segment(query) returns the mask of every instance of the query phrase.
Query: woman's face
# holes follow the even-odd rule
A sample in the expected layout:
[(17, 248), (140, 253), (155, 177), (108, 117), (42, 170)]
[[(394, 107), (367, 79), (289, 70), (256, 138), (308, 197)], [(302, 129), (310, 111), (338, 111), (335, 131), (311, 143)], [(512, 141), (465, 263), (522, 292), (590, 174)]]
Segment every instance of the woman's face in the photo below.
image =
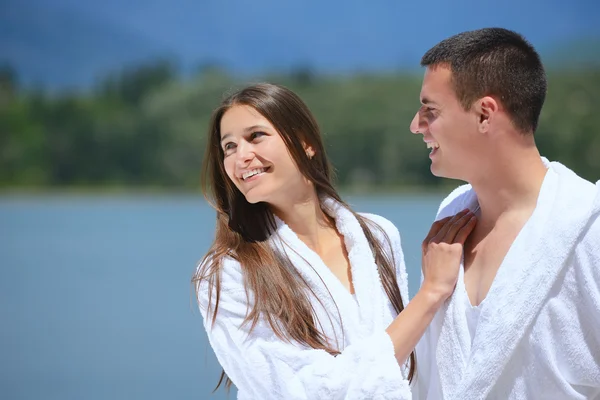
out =
[(271, 122), (250, 106), (242, 105), (235, 105), (228, 109), (221, 118), (220, 126), (221, 138), (221, 145), (224, 155), (223, 161), (225, 170), (229, 178), (246, 198), (249, 203), (266, 202), (273, 205), (283, 205), (302, 191), (313, 186), (304, 178), (290, 154), (282, 138)]

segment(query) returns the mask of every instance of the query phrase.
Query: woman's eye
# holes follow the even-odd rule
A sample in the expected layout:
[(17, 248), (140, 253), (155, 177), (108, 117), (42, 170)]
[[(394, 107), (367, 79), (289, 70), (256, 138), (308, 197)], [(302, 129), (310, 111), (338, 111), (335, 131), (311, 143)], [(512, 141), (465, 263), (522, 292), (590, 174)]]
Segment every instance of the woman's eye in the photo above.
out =
[(235, 148), (235, 144), (230, 142), (228, 143), (226, 143), (223, 148), (223, 149), (226, 153), (227, 151)]
[(253, 141), (254, 140), (259, 137), (263, 136), (266, 134), (263, 132), (253, 132), (251, 135), (250, 139)]

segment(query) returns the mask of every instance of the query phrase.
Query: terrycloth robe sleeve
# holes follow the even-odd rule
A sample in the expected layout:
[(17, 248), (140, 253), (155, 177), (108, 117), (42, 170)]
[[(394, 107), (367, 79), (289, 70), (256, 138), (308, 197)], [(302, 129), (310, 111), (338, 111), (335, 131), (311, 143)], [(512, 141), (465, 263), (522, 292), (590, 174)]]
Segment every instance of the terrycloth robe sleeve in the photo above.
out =
[(276, 336), (268, 324), (261, 320), (251, 332), (248, 324), (243, 324), (247, 311), (249, 301), (243, 286), (243, 277), (238, 263), (230, 259), (224, 260), (220, 300), (215, 322), (212, 324), (211, 312), (207, 312), (209, 289), (207, 283), (199, 286), (199, 302), (209, 340), (222, 367), (238, 389), (239, 398), (274, 399), (411, 399), (409, 383), (403, 376), (394, 354), (394, 349), (390, 337), (383, 331), (349, 345), (336, 357), (326, 352), (283, 341)]

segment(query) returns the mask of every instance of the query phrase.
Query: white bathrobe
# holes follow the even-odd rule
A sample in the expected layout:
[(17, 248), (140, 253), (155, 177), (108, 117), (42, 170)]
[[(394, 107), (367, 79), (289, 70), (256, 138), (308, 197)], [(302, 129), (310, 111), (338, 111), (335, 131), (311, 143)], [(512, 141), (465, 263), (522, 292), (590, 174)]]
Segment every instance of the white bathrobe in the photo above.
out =
[[(209, 295), (207, 284), (200, 285), (199, 302), (209, 340), (220, 363), (237, 388), (239, 399), (411, 399), (406, 366), (400, 367), (394, 355), (393, 343), (385, 331), (396, 315), (384, 291), (370, 247), (355, 217), (335, 201), (326, 200), (327, 212), (335, 219), (337, 228), (343, 236), (350, 262), (356, 296), (352, 295), (322, 261), (318, 255), (306, 246), (286, 224), (277, 218), (277, 230), (270, 240), (288, 255), (297, 269), (325, 306), (313, 298), (312, 302), (323, 332), (331, 339), (336, 338), (341, 354), (333, 356), (324, 351), (305, 347), (297, 343), (286, 343), (277, 338), (267, 323), (262, 321), (249, 333), (249, 324), (243, 325), (248, 307), (240, 264), (231, 258), (224, 260), (220, 301), (215, 325), (211, 326), (210, 314), (206, 310)], [(376, 215), (362, 214), (368, 219), (378, 224), (388, 235), (392, 244), (391, 250), (396, 264), (397, 277), (404, 305), (408, 302), (408, 286), (399, 233), (392, 223)], [(377, 230), (373, 230), (379, 241), (384, 239)]]
[[(488, 294), (480, 306), (480, 315), (472, 341), (466, 314), (470, 306), (464, 284), (464, 271), (462, 267), (454, 294), (439, 311), (417, 347), (418, 372), (413, 398), (424, 399), (600, 399), (600, 182), (595, 185), (582, 179), (561, 164), (544, 161), (549, 169), (543, 183), (534, 212), (510, 248), (499, 269)], [(470, 186), (466, 185), (454, 191), (440, 206), (438, 220), (468, 207), (474, 209), (477, 205), (477, 198)]]

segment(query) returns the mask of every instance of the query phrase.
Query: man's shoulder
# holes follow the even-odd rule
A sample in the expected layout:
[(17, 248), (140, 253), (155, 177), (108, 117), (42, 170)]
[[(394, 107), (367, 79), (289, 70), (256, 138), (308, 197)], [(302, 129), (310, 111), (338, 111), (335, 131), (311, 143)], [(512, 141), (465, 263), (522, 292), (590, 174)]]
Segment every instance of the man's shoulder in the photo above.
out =
[[(600, 254), (600, 180), (595, 183), (575, 175), (576, 179), (580, 180), (580, 192), (571, 191), (567, 194), (572, 197), (574, 205), (583, 203), (583, 208), (588, 210), (589, 214), (585, 219), (585, 223), (583, 228), (583, 232), (580, 243), (587, 248), (594, 249), (595, 252)], [(587, 199), (584, 204), (584, 196)]]
[(598, 214), (593, 215), (588, 224), (589, 227), (586, 231), (581, 240), (581, 244), (586, 250), (594, 252), (598, 254), (598, 258), (600, 261), (600, 213), (596, 213)]
[(441, 219), (453, 215), (467, 207), (473, 195), (472, 190), (472, 186), (469, 184), (463, 184), (454, 189), (452, 192), (443, 199), (439, 206), (436, 219)]
[(590, 193), (594, 193), (595, 195), (591, 205), (590, 214), (584, 222), (583, 230), (576, 245), (576, 256), (580, 270), (582, 274), (595, 282), (594, 288), (600, 283), (600, 180), (594, 185), (590, 182), (589, 184), (595, 186), (589, 188)]

